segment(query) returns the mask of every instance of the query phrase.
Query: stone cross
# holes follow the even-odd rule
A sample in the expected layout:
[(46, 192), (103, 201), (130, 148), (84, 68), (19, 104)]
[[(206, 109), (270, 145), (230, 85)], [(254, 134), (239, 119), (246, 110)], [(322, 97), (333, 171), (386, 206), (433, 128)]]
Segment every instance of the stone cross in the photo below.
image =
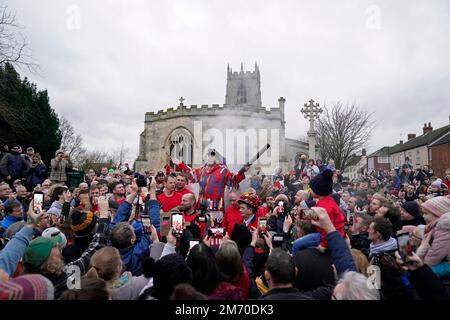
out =
[(310, 128), (308, 132), (309, 142), (309, 158), (315, 160), (315, 146), (316, 140), (315, 142), (316, 132), (314, 126), (314, 121), (319, 118), (319, 116), (323, 111), (319, 106), (319, 104), (314, 102), (314, 100), (310, 99), (309, 104), (305, 103), (303, 108), (301, 109), (301, 113), (303, 114), (305, 118), (309, 120), (310, 124)]
[(183, 101), (185, 101), (185, 100), (182, 95), (180, 99), (179, 98), (180, 104), (180, 106), (183, 106)]

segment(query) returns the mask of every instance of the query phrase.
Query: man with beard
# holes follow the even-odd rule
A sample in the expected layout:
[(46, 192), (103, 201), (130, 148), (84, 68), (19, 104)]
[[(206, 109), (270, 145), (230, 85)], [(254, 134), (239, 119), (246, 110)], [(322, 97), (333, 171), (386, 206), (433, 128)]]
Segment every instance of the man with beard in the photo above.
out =
[(196, 200), (194, 194), (187, 193), (182, 196), (181, 204), (178, 208), (183, 214), (183, 218), (186, 224), (187, 229), (192, 233), (193, 238), (200, 239), (204, 237), (206, 228), (209, 221), (208, 215), (203, 216), (197, 211), (194, 208)]
[(111, 210), (114, 214), (122, 203), (126, 201), (126, 195), (125, 188), (123, 184), (124, 183), (118, 182), (116, 181), (111, 184), (110, 189), (111, 189), (113, 193), (111, 197), (109, 199), (109, 206)]
[[(228, 207), (226, 208), (223, 220), (222, 225), (226, 230), (230, 237), (235, 225), (244, 223), (244, 221), (240, 211), (239, 198), (239, 194), (235, 191), (231, 191), (228, 196), (229, 201), (230, 203)], [(273, 197), (269, 196), (265, 199), (272, 198), (273, 201)]]
[(185, 186), (188, 184), (188, 181), (185, 175), (180, 173), (178, 173), (176, 177), (175, 190), (177, 192), (181, 194), (182, 195), (188, 194), (188, 193), (193, 195), (194, 193)]
[(5, 155), (0, 163), (0, 174), (5, 178), (6, 182), (12, 186), (13, 181), (17, 179), (21, 180), (28, 172), (30, 167), (30, 163), (21, 156), (21, 147), (17, 144), (12, 144), (11, 148), (10, 153)]
[[(55, 299), (58, 299), (62, 293), (67, 287), (68, 283), (72, 283), (71, 279), (77, 270), (79, 276), (83, 276), (88, 270), (91, 256), (99, 249), (107, 244), (106, 233), (109, 227), (108, 208), (108, 202), (103, 196), (99, 201), (100, 212), (97, 230), (88, 248), (79, 259), (66, 265), (62, 256), (60, 247), (61, 243), (55, 238), (49, 238), (39, 237), (30, 242), (23, 256), (23, 261), (25, 269), (25, 273), (35, 273), (43, 275), (51, 281), (54, 286), (55, 292)], [(85, 215), (93, 214), (90, 212), (85, 212)]]
[(405, 201), (403, 202), (413, 201), (419, 198), (416, 193), (416, 187), (412, 184), (410, 184), (406, 186), (406, 192), (403, 199), (401, 199)]

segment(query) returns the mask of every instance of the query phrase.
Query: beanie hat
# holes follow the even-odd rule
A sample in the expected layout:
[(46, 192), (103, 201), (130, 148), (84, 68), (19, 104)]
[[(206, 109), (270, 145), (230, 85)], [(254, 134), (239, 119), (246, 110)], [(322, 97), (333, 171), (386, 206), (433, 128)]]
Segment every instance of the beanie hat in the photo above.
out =
[(23, 257), (23, 261), (26, 268), (28, 266), (35, 267), (39, 267), (47, 260), (51, 253), (51, 250), (58, 244), (58, 240), (55, 238), (46, 238), (41, 236), (31, 241), (29, 245), (26, 249), (25, 253)]
[(49, 238), (55, 238), (60, 245), (63, 250), (67, 244), (67, 239), (65, 235), (59, 229), (55, 227), (51, 227), (46, 229), (42, 232), (42, 237)]
[(114, 174), (114, 169), (110, 168), (108, 171), (108, 173), (113, 174)]
[(325, 169), (322, 173), (317, 174), (310, 182), (310, 187), (314, 193), (318, 195), (323, 196), (331, 195), (333, 192), (333, 183), (332, 179), (333, 177), (333, 173), (334, 172), (329, 169)]
[(450, 212), (450, 199), (442, 196), (438, 196), (430, 199), (426, 201), (422, 204), (422, 208), (426, 209), (429, 212), (437, 217), (443, 216), (442, 215), (447, 212)]
[(60, 149), (55, 152), (55, 158), (58, 154), (63, 153), (64, 153), (62, 149), (61, 151)]
[(87, 236), (91, 234), (97, 222), (97, 217), (90, 211), (74, 210), (71, 215), (71, 228), (74, 233), (74, 237), (82, 237)]
[(435, 180), (431, 185), (432, 187), (439, 188), (439, 190), (442, 186), (442, 179), (439, 178)]
[(54, 287), (51, 281), (45, 277), (41, 275), (37, 274), (28, 274), (30, 275), (25, 275), (14, 278), (7, 281), (0, 281), (0, 300), (54, 300)]
[(402, 208), (412, 216), (415, 218), (419, 217), (420, 215), (420, 208), (419, 204), (415, 201), (406, 201), (402, 206)]

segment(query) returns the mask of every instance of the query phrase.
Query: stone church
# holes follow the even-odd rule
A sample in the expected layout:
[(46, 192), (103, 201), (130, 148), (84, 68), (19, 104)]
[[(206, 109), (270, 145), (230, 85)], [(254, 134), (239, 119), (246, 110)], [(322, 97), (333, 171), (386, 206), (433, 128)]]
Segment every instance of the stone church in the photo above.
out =
[(285, 99), (280, 96), (278, 107), (267, 108), (262, 105), (261, 94), (261, 79), (259, 67), (256, 63), (253, 71), (244, 71), (242, 63), (239, 72), (234, 72), (228, 65), (225, 104), (221, 106), (217, 104), (200, 106), (194, 105), (188, 106), (183, 104), (184, 99), (182, 97), (178, 106), (156, 112), (146, 112), (145, 117), (144, 131), (140, 135), (139, 155), (135, 163), (135, 171), (142, 172), (151, 168), (157, 170), (164, 167), (167, 152), (190, 166), (200, 166), (205, 162), (207, 151), (212, 148), (225, 157), (227, 166), (233, 171), (237, 171), (245, 164), (266, 144), (270, 144), (269, 150), (252, 166), (252, 170), (259, 170), (264, 174), (272, 174), (277, 167), (287, 170), (292, 169), (295, 156), (299, 153), (308, 154), (308, 143), (286, 138), (285, 133)]

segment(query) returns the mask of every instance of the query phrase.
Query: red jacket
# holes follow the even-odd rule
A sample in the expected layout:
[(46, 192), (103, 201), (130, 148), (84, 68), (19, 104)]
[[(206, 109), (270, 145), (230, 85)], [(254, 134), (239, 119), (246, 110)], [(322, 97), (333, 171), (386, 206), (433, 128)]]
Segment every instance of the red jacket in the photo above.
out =
[(242, 216), (240, 210), (236, 208), (232, 205), (229, 205), (226, 209), (225, 213), (223, 218), (222, 225), (230, 236), (234, 228), (235, 224), (240, 224), (244, 223), (243, 217)]
[[(344, 227), (346, 218), (344, 214), (334, 199), (330, 196), (325, 196), (317, 202), (316, 206), (319, 207), (324, 208), (327, 212), (330, 218), (330, 219), (337, 231), (344, 237)], [(326, 233), (324, 229), (319, 229), (321, 235), (321, 239), (320, 246), (327, 248), (328, 244), (326, 238)]]

